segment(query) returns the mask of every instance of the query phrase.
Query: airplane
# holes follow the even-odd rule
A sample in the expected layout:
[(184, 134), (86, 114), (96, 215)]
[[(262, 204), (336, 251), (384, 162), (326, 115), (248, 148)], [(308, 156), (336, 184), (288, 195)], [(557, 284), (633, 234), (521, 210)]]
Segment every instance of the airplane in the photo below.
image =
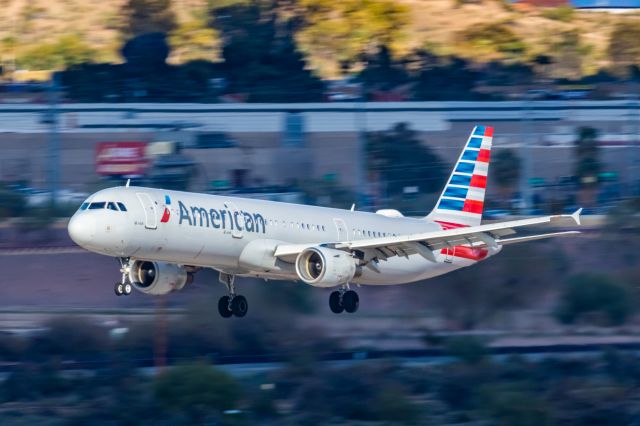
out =
[(330, 310), (335, 313), (355, 313), (359, 306), (359, 296), (352, 286), (404, 284), (427, 279), (473, 265), (497, 254), (507, 245), (541, 239), (579, 234), (574, 230), (530, 235), (514, 236), (519, 229), (569, 219), (579, 226), (581, 209), (570, 215), (541, 216), (495, 223), (481, 224), (493, 136), (493, 127), (479, 125), (474, 127), (434, 208), (425, 218), (405, 217), (398, 210), (389, 209), (367, 212), (186, 192), (126, 185), (102, 190), (89, 196), (69, 221), (68, 232), (74, 242), (87, 250), (119, 259), (121, 278), (115, 285), (115, 295), (130, 295), (133, 288), (145, 294), (162, 295), (180, 290), (192, 282), (196, 272), (206, 267), (219, 271), (219, 281), (226, 286), (227, 294), (219, 299), (218, 310), (222, 317), (244, 317), (248, 311), (247, 299), (236, 292), (235, 277), (255, 277), (267, 280), (293, 280), (317, 287), (334, 289), (329, 298)]

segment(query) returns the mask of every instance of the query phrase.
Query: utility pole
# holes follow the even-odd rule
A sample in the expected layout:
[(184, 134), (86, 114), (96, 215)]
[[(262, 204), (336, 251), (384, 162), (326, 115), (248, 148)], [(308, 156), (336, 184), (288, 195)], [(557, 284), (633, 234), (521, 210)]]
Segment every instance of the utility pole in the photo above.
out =
[(357, 189), (356, 191), (357, 201), (361, 208), (368, 207), (366, 202), (367, 178), (366, 174), (367, 164), (367, 156), (366, 147), (367, 143), (366, 130), (367, 125), (366, 120), (366, 103), (364, 86), (361, 82), (358, 93), (358, 102), (355, 103), (354, 119), (356, 123), (356, 129), (358, 134), (355, 164)]
[(520, 213), (524, 215), (530, 214), (532, 206), (530, 182), (531, 172), (531, 158), (532, 130), (530, 124), (531, 104), (526, 93), (525, 98), (522, 102), (522, 123), (521, 127), (522, 131), (519, 147), (519, 154), (522, 162), (522, 166), (520, 176), (519, 188), (521, 200), (520, 209)]
[(156, 374), (160, 374), (167, 365), (167, 329), (166, 306), (166, 296), (161, 295), (156, 297), (155, 327), (154, 350), (154, 366), (156, 369)]
[(60, 181), (60, 142), (58, 124), (58, 104), (59, 100), (58, 85), (58, 77), (56, 72), (53, 72), (51, 77), (48, 100), (49, 100), (48, 120), (49, 124), (48, 153), (48, 169), (50, 197), (50, 205), (52, 210), (55, 210)]

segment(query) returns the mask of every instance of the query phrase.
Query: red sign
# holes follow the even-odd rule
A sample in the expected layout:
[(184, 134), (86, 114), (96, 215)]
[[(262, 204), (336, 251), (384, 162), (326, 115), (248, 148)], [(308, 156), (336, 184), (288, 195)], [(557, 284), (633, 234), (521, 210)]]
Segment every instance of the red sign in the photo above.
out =
[(145, 154), (147, 142), (102, 142), (97, 144), (96, 153), (96, 173), (103, 175), (143, 175), (148, 165), (148, 162)]

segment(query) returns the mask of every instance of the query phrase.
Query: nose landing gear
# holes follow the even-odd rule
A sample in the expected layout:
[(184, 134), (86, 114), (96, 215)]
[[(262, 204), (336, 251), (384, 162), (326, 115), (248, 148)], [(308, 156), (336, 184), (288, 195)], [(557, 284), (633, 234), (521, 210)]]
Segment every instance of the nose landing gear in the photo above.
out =
[(220, 298), (218, 304), (218, 310), (220, 315), (224, 318), (228, 318), (232, 316), (243, 317), (248, 313), (248, 303), (246, 298), (241, 295), (236, 295), (235, 290), (235, 276), (230, 274), (220, 272), (220, 280), (227, 288), (229, 295)]
[(129, 264), (129, 258), (121, 258), (119, 259), (121, 266), (120, 272), (122, 273), (122, 277), (120, 282), (116, 282), (114, 287), (114, 291), (117, 296), (127, 296), (131, 294), (132, 290), (132, 285), (129, 279), (129, 273), (130, 269)]
[(357, 293), (352, 290), (348, 290), (344, 287), (339, 290), (331, 293), (329, 299), (329, 305), (332, 312), (336, 314), (342, 313), (344, 310), (348, 313), (354, 313), (358, 310), (359, 306), (359, 297)]

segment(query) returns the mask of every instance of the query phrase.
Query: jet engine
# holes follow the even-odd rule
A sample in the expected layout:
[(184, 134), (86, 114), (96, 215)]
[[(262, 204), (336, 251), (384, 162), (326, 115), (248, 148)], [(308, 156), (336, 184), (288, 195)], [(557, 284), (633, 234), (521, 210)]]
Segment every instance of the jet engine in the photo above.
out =
[(301, 252), (297, 257), (295, 264), (298, 277), (304, 282), (310, 285), (318, 287), (332, 287), (350, 282), (355, 277), (360, 276), (361, 272), (361, 267), (356, 264), (357, 260), (352, 257), (349, 253), (339, 250), (322, 247), (310, 247)]
[(130, 271), (129, 275), (130, 281), (135, 288), (145, 294), (158, 295), (162, 295), (167, 294), (173, 291), (181, 290), (190, 280), (190, 274), (181, 266), (169, 263), (162, 263), (139, 260), (135, 260), (130, 265)]

